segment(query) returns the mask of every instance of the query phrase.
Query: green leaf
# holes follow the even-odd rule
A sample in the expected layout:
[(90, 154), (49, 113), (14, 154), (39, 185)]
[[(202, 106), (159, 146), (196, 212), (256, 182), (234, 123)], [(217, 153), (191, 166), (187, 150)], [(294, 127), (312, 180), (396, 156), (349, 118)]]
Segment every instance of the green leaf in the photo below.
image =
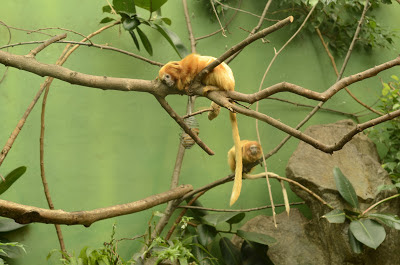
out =
[(276, 239), (272, 237), (265, 234), (258, 233), (254, 232), (249, 232), (242, 230), (238, 230), (236, 234), (246, 240), (258, 243), (265, 245), (268, 245), (276, 243), (277, 241)]
[(222, 257), (225, 264), (234, 265), (242, 265), (242, 262), (239, 250), (238, 250), (228, 238), (224, 237), (222, 237), (219, 242), (219, 244), (221, 252)]
[(115, 19), (110, 17), (107, 17), (103, 18), (100, 22), (100, 24), (108, 23), (115, 20)]
[(309, 0), (308, 2), (311, 6), (315, 6), (319, 1), (320, 0)]
[(390, 92), (390, 88), (388, 84), (387, 83), (383, 83), (382, 94), (384, 96), (385, 96)]
[(136, 7), (137, 6), (147, 10), (151, 12), (157, 11), (163, 5), (168, 1), (166, 0), (135, 0)]
[[(23, 245), (21, 243), (15, 242), (9, 242), (9, 241), (5, 239), (1, 239), (0, 242), (0, 248), (2, 251), (0, 254), (2, 256), (3, 256), (14, 259), (19, 257), (26, 253), (26, 252)], [(5, 255), (4, 253), (5, 251)]]
[(326, 214), (323, 216), (322, 217), (327, 219), (329, 223), (343, 223), (345, 220), (345, 212), (343, 210), (337, 209), (335, 209), (330, 212)]
[(162, 20), (162, 21), (168, 25), (171, 25), (172, 23), (171, 19), (164, 17), (160, 19)]
[(201, 224), (197, 226), (198, 239), (201, 245), (206, 246), (210, 244), (215, 238), (217, 234), (215, 227), (203, 224)]
[(20, 228), (26, 226), (26, 224), (21, 224), (17, 223), (12, 219), (7, 218), (3, 217), (0, 217), (0, 232), (7, 232), (15, 230)]
[(361, 219), (363, 220), (358, 220), (350, 222), (350, 229), (355, 238), (362, 243), (370, 247), (375, 249), (382, 243), (386, 236), (386, 233), (382, 225), (373, 220), (367, 219)]
[(25, 173), (27, 168), (24, 166), (22, 166), (15, 169), (7, 175), (5, 176), (5, 180), (4, 182), (1, 178), (0, 187), (0, 194), (4, 193), (8, 188), (10, 188), (13, 183), (17, 180)]
[(363, 252), (363, 247), (362, 243), (357, 240), (354, 236), (349, 228), (348, 232), (349, 240), (350, 245), (354, 253), (359, 254)]
[(370, 217), (376, 218), (376, 219), (389, 226), (398, 230), (400, 230), (400, 220), (398, 216), (397, 215), (389, 214), (373, 213), (368, 215)]
[(196, 237), (193, 237), (193, 240), (192, 253), (197, 260), (199, 261), (199, 265), (209, 265), (213, 264), (211, 255), (208, 252), (205, 248), (201, 246), (201, 245)]
[(139, 43), (133, 30), (129, 31), (129, 32), (134, 42), (136, 47), (137, 47), (138, 50), (140, 50), (140, 48)]
[(222, 222), (226, 222), (232, 224), (239, 222), (244, 218), (244, 213), (226, 212), (228, 213), (223, 213), (211, 214), (203, 216), (202, 219), (208, 223), (214, 226)]
[(108, 5), (106, 5), (102, 7), (103, 14), (104, 13), (111, 13), (111, 7)]
[(140, 24), (140, 22), (138, 18), (134, 15), (132, 17), (128, 17), (128, 15), (124, 13), (120, 13), (123, 18), (123, 22), (122, 22), (124, 29), (130, 32), (131, 31), (138, 27)]
[(356, 193), (352, 185), (348, 179), (346, 178), (338, 167), (335, 167), (333, 171), (335, 183), (338, 190), (342, 197), (354, 208), (358, 209), (359, 205)]
[(113, 0), (113, 5), (114, 9), (118, 12), (122, 12), (126, 13), (130, 16), (131, 16), (137, 13), (136, 12), (135, 4), (134, 0)]
[(143, 45), (148, 53), (152, 56), (153, 55), (153, 51), (152, 46), (149, 40), (143, 31), (138, 27), (136, 29), (138, 33)]
[(176, 34), (165, 27), (164, 26), (155, 24), (155, 25), (157, 29), (164, 37), (170, 44), (175, 50), (180, 57), (180, 58), (184, 58), (187, 54), (188, 56), (188, 51), (180, 39)]
[(397, 81), (399, 81), (399, 79), (396, 75), (392, 75), (391, 78)]

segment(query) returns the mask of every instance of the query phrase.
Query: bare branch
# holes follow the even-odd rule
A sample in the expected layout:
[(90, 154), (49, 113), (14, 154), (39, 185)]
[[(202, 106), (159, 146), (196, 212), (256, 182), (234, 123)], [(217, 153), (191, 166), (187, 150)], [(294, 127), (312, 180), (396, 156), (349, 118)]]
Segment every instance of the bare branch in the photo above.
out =
[(105, 219), (112, 218), (118, 216), (125, 215), (145, 210), (174, 199), (180, 198), (193, 189), (191, 185), (182, 185), (174, 189), (155, 195), (146, 198), (138, 201), (87, 211), (68, 212), (61, 210), (52, 210), (29, 206), (16, 203), (4, 200), (0, 200), (0, 216), (7, 217), (13, 219), (18, 223), (25, 224), (34, 222), (71, 225), (83, 225), (88, 227), (95, 222)]
[[(339, 76), (339, 73), (337, 69), (335, 61), (333, 56), (330, 52), (328, 47), (324, 40), (322, 35), (319, 29), (317, 27), (316, 29), (317, 35), (318, 35), (324, 48), (330, 59), (332, 65), (337, 77)], [(367, 105), (361, 101), (356, 97), (354, 95), (346, 86), (345, 88), (346, 92), (358, 103), (364, 107), (372, 112), (373, 112), (378, 115), (382, 115), (384, 114), (380, 112)]]
[[(106, 45), (102, 45), (93, 43), (80, 42), (74, 41), (58, 41), (53, 43), (71, 44), (75, 44), (77, 45), (84, 46), (98, 48), (104, 50), (109, 50), (118, 52), (135, 58), (146, 62), (150, 64), (159, 66), (163, 66), (165, 64), (159, 63), (161, 62), (154, 61), (139, 55), (121, 49)], [(5, 45), (0, 47), (0, 49), (1, 49), (23, 45), (25, 45), (42, 43), (45, 41), (30, 41), (28, 42), (23, 42)]]
[(64, 34), (56, 36), (46, 41), (42, 44), (40, 45), (36, 48), (30, 51), (30, 53), (26, 56), (30, 57), (34, 57), (38, 53), (51, 44), (59, 40), (66, 38), (67, 34), (65, 32)]
[[(196, 77), (194, 81), (194, 83), (198, 82), (213, 69), (224, 61), (232, 55), (238, 51), (242, 49), (253, 42), (258, 39), (266, 36), (269, 34), (278, 30), (286, 25), (287, 25), (293, 21), (293, 18), (294, 17), (290, 16), (285, 19), (284, 19), (269, 27), (264, 29), (257, 33), (245, 39), (231, 48), (214, 61), (205, 67)], [(189, 91), (190, 93), (190, 88)]]
[(208, 154), (210, 155), (214, 155), (214, 153), (208, 146), (203, 143), (196, 133), (191, 130), (191, 129), (184, 121), (169, 105), (167, 101), (163, 98), (156, 96), (156, 98), (160, 104), (167, 112), (180, 126), (187, 134), (191, 136), (194, 141)]
[[(220, 209), (210, 208), (197, 206), (185, 205), (181, 205), (183, 206), (178, 206), (178, 208), (190, 209), (199, 210), (211, 211), (218, 212), (248, 212), (257, 211), (265, 209), (271, 208), (271, 205), (268, 205), (259, 207), (244, 209)], [(306, 203), (304, 202), (293, 202), (289, 204), (292, 205), (303, 205)], [(275, 204), (275, 207), (283, 207), (286, 205), (284, 204)]]
[(188, 0), (182, 0), (183, 7), (184, 11), (185, 18), (187, 26), (189, 37), (191, 45), (191, 49), (192, 53), (196, 53), (196, 42), (193, 33), (191, 22), (188, 10), (187, 1)]

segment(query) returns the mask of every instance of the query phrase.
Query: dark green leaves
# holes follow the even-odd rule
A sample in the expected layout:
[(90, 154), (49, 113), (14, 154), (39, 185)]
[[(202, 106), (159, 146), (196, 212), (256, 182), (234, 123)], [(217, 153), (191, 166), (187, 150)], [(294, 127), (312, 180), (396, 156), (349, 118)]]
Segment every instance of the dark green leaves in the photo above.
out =
[(340, 194), (352, 207), (358, 209), (359, 207), (358, 199), (355, 191), (352, 185), (348, 179), (346, 178), (338, 167), (335, 167), (333, 171), (335, 183)]
[(322, 217), (327, 219), (329, 223), (343, 223), (345, 220), (345, 212), (343, 210), (337, 209), (335, 209), (330, 212), (326, 214), (323, 216)]
[(4, 193), (8, 188), (26, 172), (26, 167), (24, 166), (22, 166), (15, 169), (7, 175), (6, 174), (5, 181), (1, 180), (0, 185), (0, 194)]
[(350, 230), (356, 239), (367, 246), (375, 249), (382, 243), (386, 236), (386, 233), (382, 225), (381, 225), (375, 221), (368, 219), (363, 219), (359, 220), (353, 221), (350, 224)]
[[(114, 9), (121, 17), (121, 21), (124, 29), (128, 31), (137, 49), (140, 50), (139, 39), (145, 49), (149, 55), (153, 55), (153, 49), (150, 41), (143, 30), (143, 25), (148, 26), (158, 31), (171, 45), (181, 58), (185, 57), (189, 53), (180, 39), (175, 33), (163, 26), (163, 24), (171, 25), (171, 20), (168, 18), (162, 17), (159, 11), (162, 5), (168, 1), (166, 0), (114, 0), (112, 8), (108, 5), (104, 6), (101, 10), (105, 13), (116, 13), (111, 11)], [(151, 13), (149, 18), (141, 17), (136, 11), (136, 6), (147, 10)], [(117, 19), (110, 17), (105, 17), (99, 23), (108, 23)]]
[(147, 10), (151, 12), (157, 11), (161, 6), (167, 2), (167, 0), (135, 0), (135, 3), (137, 6)]
[(198, 239), (200, 244), (204, 246), (208, 246), (215, 238), (217, 234), (215, 227), (203, 224), (201, 224), (197, 226)]
[(154, 25), (158, 28), (157, 29), (171, 45), (175, 50), (181, 58), (184, 58), (187, 54), (188, 56), (188, 51), (184, 45), (183, 44), (180, 38), (173, 32), (169, 30), (165, 27), (161, 25), (156, 24)]
[(219, 242), (220, 250), (221, 250), (221, 254), (225, 263), (225, 264), (234, 265), (242, 265), (242, 261), (239, 249), (235, 246), (232, 243), (228, 238), (224, 237), (222, 237)]
[(400, 220), (398, 216), (396, 215), (388, 214), (373, 213), (368, 215), (368, 216), (374, 218), (379, 221), (390, 227), (400, 230)]
[(356, 239), (349, 228), (348, 233), (349, 238), (349, 242), (353, 252), (357, 254), (359, 254), (363, 252), (363, 246), (361, 242)]

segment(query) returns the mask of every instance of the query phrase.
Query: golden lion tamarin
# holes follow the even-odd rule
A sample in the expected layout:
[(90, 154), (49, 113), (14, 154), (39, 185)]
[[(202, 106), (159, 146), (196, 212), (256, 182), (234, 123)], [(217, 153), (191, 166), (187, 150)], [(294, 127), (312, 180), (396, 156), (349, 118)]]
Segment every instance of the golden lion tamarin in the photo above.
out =
[[(179, 90), (187, 90), (191, 82), (199, 72), (209, 64), (213, 62), (216, 58), (208, 56), (201, 56), (197, 54), (190, 54), (180, 61), (173, 61), (169, 62), (160, 69), (158, 78), (168, 86), (171, 87), (175, 87)], [(216, 67), (201, 80), (206, 87), (202, 90), (206, 93), (215, 89), (214, 86), (223, 91), (233, 91), (235, 86), (235, 80), (231, 69), (226, 63), (222, 63)], [(242, 183), (242, 155), (240, 145), (240, 139), (237, 121), (236, 114), (230, 111), (229, 113), (232, 129), (232, 135), (237, 152), (235, 152), (235, 161), (237, 161), (235, 170), (235, 178), (230, 203), (231, 206), (239, 197)], [(209, 115), (210, 120), (214, 118), (218, 115), (220, 107), (213, 102), (212, 105), (213, 110)]]
[[(242, 163), (244, 168), (246, 168), (255, 162), (259, 160), (262, 156), (261, 145), (256, 141), (242, 140), (240, 143), (242, 155)], [(236, 158), (235, 160), (236, 153), (236, 149), (234, 145), (228, 152), (228, 163), (232, 172), (235, 171), (236, 165)], [(253, 168), (247, 168), (249, 174), (252, 171), (254, 167), (253, 165)]]

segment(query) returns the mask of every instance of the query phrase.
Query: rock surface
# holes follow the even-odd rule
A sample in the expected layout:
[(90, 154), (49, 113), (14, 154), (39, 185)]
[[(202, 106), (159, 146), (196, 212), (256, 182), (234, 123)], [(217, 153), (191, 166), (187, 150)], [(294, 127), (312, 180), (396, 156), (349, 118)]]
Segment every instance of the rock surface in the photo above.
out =
[[(289, 220), (284, 212), (277, 216), (278, 228), (273, 227), (272, 217), (258, 216), (247, 223), (240, 229), (267, 234), (275, 238), (280, 242), (275, 245), (269, 246), (268, 255), (274, 263), (280, 265), (293, 264), (400, 264), (400, 257), (397, 252), (400, 247), (400, 231), (385, 227), (387, 234), (386, 240), (375, 250), (364, 246), (365, 251), (361, 254), (353, 254), (348, 241), (348, 231), (349, 223), (339, 224), (329, 224), (322, 216), (331, 210), (318, 201), (308, 193), (296, 186), (291, 185), (291, 189), (308, 204), (311, 210), (313, 218), (308, 220), (301, 216), (297, 210), (292, 209)], [(356, 136), (340, 150), (331, 155), (322, 152), (305, 143), (300, 142), (298, 147), (289, 160), (286, 170), (286, 177), (295, 180), (308, 188), (321, 197), (335, 208), (351, 209), (349, 205), (344, 202), (337, 191), (333, 176), (333, 169), (336, 165), (350, 181), (354, 187), (360, 202), (360, 209), (364, 210), (373, 203), (394, 194), (388, 191), (378, 193), (377, 186), (384, 184), (390, 184), (390, 180), (386, 172), (381, 167), (376, 147), (364, 134), (360, 133)], [(334, 144), (356, 125), (350, 120), (345, 120), (332, 124), (311, 126), (303, 132), (326, 144)], [(399, 200), (397, 199), (380, 205), (379, 211), (394, 214), (400, 214), (400, 207)], [(240, 245), (240, 239), (234, 238), (235, 243)]]

